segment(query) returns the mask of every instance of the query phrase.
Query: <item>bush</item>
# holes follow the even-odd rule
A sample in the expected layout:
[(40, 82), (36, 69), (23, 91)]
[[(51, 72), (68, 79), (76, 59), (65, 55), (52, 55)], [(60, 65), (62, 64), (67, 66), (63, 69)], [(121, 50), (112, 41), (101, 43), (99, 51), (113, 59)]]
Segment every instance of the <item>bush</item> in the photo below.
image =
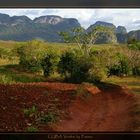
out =
[(88, 82), (89, 78), (89, 73), (90, 67), (91, 69), (94, 63), (90, 58), (86, 58), (83, 56), (81, 57), (77, 57), (74, 68), (73, 69), (71, 78), (72, 80), (73, 81), (77, 83), (86, 82)]
[(55, 123), (57, 121), (57, 117), (55, 113), (51, 112), (48, 112), (48, 113), (40, 118), (40, 121), (43, 123)]
[(132, 71), (133, 75), (138, 76), (136, 75), (140, 76), (140, 67), (136, 67), (132, 69)]
[(30, 107), (32, 108), (27, 108), (23, 110), (24, 115), (28, 117), (32, 117), (37, 111), (36, 107), (34, 106)]
[(131, 66), (129, 64), (129, 59), (127, 57), (120, 53), (117, 53), (119, 54), (115, 54), (117, 55), (116, 59), (118, 60), (118, 64), (116, 64), (111, 67), (110, 67), (109, 71), (109, 75), (115, 75), (120, 76), (129, 75), (131, 71)]
[(59, 55), (55, 52), (50, 52), (52, 51), (48, 52), (43, 60), (42, 59), (41, 65), (43, 69), (44, 73), (44, 76), (47, 77), (49, 76), (56, 71), (57, 71), (57, 67), (59, 60)]
[(99, 58), (100, 62), (100, 63), (104, 69), (107, 73), (107, 76), (115, 75), (118, 76), (130, 75), (132, 72), (132, 67), (131, 63), (132, 64), (130, 59), (131, 59), (133, 58), (129, 55), (130, 51), (131, 51), (131, 56), (132, 54), (132, 50), (127, 50), (129, 49), (124, 47), (125, 48), (111, 48), (107, 50), (107, 49), (100, 51), (99, 50), (95, 57)]
[(32, 41), (27, 42), (24, 46), (23, 44), (23, 46), (19, 47), (17, 51), (20, 58), (20, 65), (21, 65), (26, 69), (33, 72), (40, 71), (42, 69), (41, 65), (41, 61), (44, 57), (47, 50), (47, 49), (44, 48), (42, 44), (42, 42), (34, 40)]
[(129, 50), (127, 54), (130, 60), (130, 62), (132, 70), (132, 74), (136, 76), (136, 75), (140, 75), (140, 41), (138, 41), (134, 38), (135, 39), (130, 39), (128, 42), (128, 50)]
[(77, 83), (93, 81), (100, 81), (102, 78), (102, 74), (100, 74), (100, 77), (98, 72), (98, 77), (97, 74), (97, 68), (99, 72), (101, 69), (102, 71), (102, 68), (100, 64), (100, 68), (96, 67), (96, 66), (98, 63), (96, 59), (91, 56), (86, 56), (81, 54), (74, 51), (72, 53), (72, 51), (70, 52), (66, 52), (60, 57), (60, 61), (58, 66), (60, 74), (62, 74), (68, 82), (72, 82)]
[(89, 81), (92, 82), (99, 82), (106, 77), (106, 70), (100, 66), (96, 66), (96, 67), (90, 69), (88, 75), (89, 73)]
[(73, 70), (75, 66), (75, 63), (76, 57), (74, 53), (75, 52), (65, 52), (65, 53), (61, 55), (60, 60), (58, 66), (58, 70), (61, 75), (65, 77), (65, 80), (67, 80), (71, 77), (72, 77)]

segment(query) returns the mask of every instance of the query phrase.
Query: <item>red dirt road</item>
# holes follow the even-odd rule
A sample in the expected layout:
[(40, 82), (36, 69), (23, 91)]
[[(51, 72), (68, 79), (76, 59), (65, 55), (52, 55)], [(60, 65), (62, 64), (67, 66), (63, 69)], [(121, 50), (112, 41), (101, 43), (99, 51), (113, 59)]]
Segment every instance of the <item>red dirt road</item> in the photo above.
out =
[[(133, 128), (133, 121), (132, 108), (135, 102), (134, 98), (132, 94), (128, 94), (125, 90), (118, 86), (113, 86), (103, 90), (95, 87), (86, 87), (87, 93), (82, 95), (75, 96), (75, 91), (79, 85), (59, 83), (34, 83), (30, 84), (24, 84), (4, 85), (0, 85), (0, 132), (6, 131), (10, 131), (14, 132), (21, 131), (26, 131), (27, 127), (31, 125), (38, 127), (38, 131), (82, 131), (90, 131), (94, 132), (99, 131), (131, 131)], [(46, 113), (49, 109), (51, 105), (56, 108), (52, 111), (58, 111), (60, 116), (58, 121), (54, 124), (49, 125), (47, 124), (40, 124), (36, 119), (40, 114), (41, 111)], [(37, 115), (29, 118), (25, 117), (23, 111), (24, 108), (30, 107), (33, 105), (37, 106), (38, 111)], [(46, 92), (48, 95), (50, 96), (46, 96)]]
[(83, 101), (79, 100), (75, 101), (70, 107), (70, 118), (71, 119), (62, 121), (58, 126), (57, 124), (57, 130), (66, 131), (107, 131), (105, 132), (112, 131), (131, 131), (133, 124), (133, 119), (131, 115), (131, 109), (133, 105), (134, 101), (132, 97), (132, 96), (125, 94), (124, 92), (117, 89), (116, 91), (105, 92), (101, 92), (101, 93), (95, 95), (87, 101)]

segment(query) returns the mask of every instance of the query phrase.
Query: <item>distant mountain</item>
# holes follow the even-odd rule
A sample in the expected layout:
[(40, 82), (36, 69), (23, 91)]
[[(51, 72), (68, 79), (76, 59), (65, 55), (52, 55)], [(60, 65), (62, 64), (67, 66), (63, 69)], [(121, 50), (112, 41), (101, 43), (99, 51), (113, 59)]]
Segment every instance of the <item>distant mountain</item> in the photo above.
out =
[(107, 27), (113, 30), (114, 31), (114, 35), (116, 36), (116, 40), (114, 36), (113, 38), (111, 38), (108, 36), (107, 35), (102, 38), (105, 38), (101, 40), (103, 41), (98, 41), (96, 42), (103, 43), (111, 42), (114, 43), (116, 42), (121, 43), (125, 43), (127, 40), (127, 31), (125, 27), (124, 26), (120, 26), (116, 27), (114, 24), (101, 21), (97, 21), (95, 24), (91, 25), (90, 26), (87, 30), (87, 31), (91, 31), (94, 27), (98, 26), (102, 26)]
[(109, 23), (101, 21), (98, 21), (94, 24), (89, 26), (91, 27), (87, 28), (87, 32), (88, 32), (92, 31), (95, 27), (100, 26), (106, 27), (110, 29), (112, 32), (112, 34), (105, 33), (101, 32), (99, 35), (100, 37), (96, 39), (96, 42), (94, 42), (99, 44), (104, 43), (116, 43), (117, 41), (116, 33), (116, 29), (115, 25), (114, 25), (111, 23)]
[(34, 22), (35, 23), (48, 24), (56, 25), (57, 24), (64, 21), (64, 19), (59, 16), (52, 15), (54, 16), (43, 16), (36, 18), (33, 20)]
[[(61, 40), (60, 35), (59, 37), (58, 32), (62, 31), (66, 31), (67, 32), (74, 28), (81, 27), (81, 26), (77, 19), (73, 18), (63, 18), (59, 16), (54, 15), (50, 15), (38, 17), (33, 20), (32, 20), (26, 16), (14, 16), (10, 17), (9, 15), (5, 14), (0, 14), (0, 40), (9, 40), (22, 41), (26, 41), (39, 38), (45, 40), (49, 42), (60, 42)], [(98, 21), (94, 24), (89, 26), (86, 31), (89, 32), (95, 27), (98, 26), (102, 26), (110, 28), (114, 33), (112, 36), (107, 35), (109, 34), (104, 33), (100, 33), (100, 38), (97, 39), (96, 43), (116, 43), (114, 42), (125, 43), (130, 38), (135, 38), (138, 40), (140, 40), (140, 30), (134, 31), (132, 31), (128, 33), (127, 32), (126, 28), (124, 26), (120, 26), (116, 27), (114, 24), (102, 21)]]
[(94, 24), (89, 26), (89, 28), (87, 30), (88, 32), (92, 30), (93, 28), (97, 26), (101, 26), (108, 27), (114, 29), (116, 28), (115, 25), (114, 25), (111, 23), (109, 23), (101, 21), (98, 21)]
[(126, 43), (127, 41), (127, 31), (125, 27), (123, 26), (119, 26), (116, 28), (116, 32), (117, 40), (119, 43)]
[(127, 31), (125, 27), (123, 26), (118, 26), (116, 29), (116, 33), (125, 34), (127, 34)]
[(3, 40), (9, 40), (24, 41), (38, 38), (52, 42), (59, 42), (61, 41), (59, 36), (58, 33), (58, 32), (63, 31), (69, 31), (73, 28), (81, 27), (81, 26), (77, 19), (71, 18), (64, 18), (57, 16), (43, 16), (36, 18), (33, 20), (25, 16), (15, 16), (11, 17), (8, 15), (4, 14), (0, 14), (0, 39)]
[(25, 24), (23, 23), (28, 23), (32, 22), (32, 20), (26, 16), (16, 16), (10, 17), (9, 15), (5, 14), (0, 14), (0, 25), (13, 26), (19, 24), (23, 24), (21, 23)]

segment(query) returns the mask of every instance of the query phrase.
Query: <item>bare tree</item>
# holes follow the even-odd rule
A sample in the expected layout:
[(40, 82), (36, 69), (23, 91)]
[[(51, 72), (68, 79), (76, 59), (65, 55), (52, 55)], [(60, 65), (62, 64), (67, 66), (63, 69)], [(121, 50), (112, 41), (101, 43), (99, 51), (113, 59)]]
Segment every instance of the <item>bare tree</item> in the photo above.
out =
[(67, 43), (76, 43), (79, 48), (80, 52), (86, 56), (90, 56), (89, 55), (93, 46), (94, 43), (95, 45), (96, 40), (100, 37), (101, 33), (106, 33), (111, 36), (113, 36), (114, 32), (112, 28), (101, 26), (97, 26), (93, 28), (90, 32), (86, 32), (82, 27), (72, 29), (71, 32), (61, 32), (59, 33), (61, 37), (62, 36), (64, 42)]

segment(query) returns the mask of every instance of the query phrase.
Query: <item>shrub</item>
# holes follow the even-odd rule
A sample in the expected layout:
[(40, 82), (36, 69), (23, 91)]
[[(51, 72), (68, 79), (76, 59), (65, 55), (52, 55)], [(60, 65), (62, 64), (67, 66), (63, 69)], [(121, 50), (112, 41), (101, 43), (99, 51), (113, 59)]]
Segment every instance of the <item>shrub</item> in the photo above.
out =
[(71, 77), (72, 81), (77, 82), (75, 83), (88, 82), (89, 78), (89, 73), (88, 73), (90, 68), (92, 67), (94, 62), (91, 61), (90, 58), (80, 57), (79, 56), (76, 60), (74, 68), (72, 72), (72, 76)]
[(136, 67), (132, 69), (132, 71), (133, 75), (137, 76), (138, 74), (140, 77), (140, 67)]
[[(96, 66), (98, 63), (96, 59), (95, 59), (91, 56), (86, 56), (79, 53), (79, 55), (77, 52), (73, 51), (74, 52), (66, 52), (60, 57), (60, 61), (58, 66), (59, 68), (59, 72), (64, 76), (67, 81), (77, 83), (92, 81), (92, 82), (98, 80), (96, 81), (100, 81), (102, 79), (102, 75), (101, 74), (99, 79), (99, 74), (98, 72), (98, 77), (97, 74), (97, 66)], [(102, 68), (101, 65), (100, 66), (98, 69), (99, 71), (101, 70), (100, 68)]]
[(72, 52), (65, 52), (65, 53), (61, 55), (60, 60), (58, 66), (58, 70), (61, 74), (61, 75), (65, 77), (65, 80), (67, 80), (72, 76), (73, 70), (75, 66), (75, 61), (76, 57), (74, 53)]
[(0, 83), (6, 84), (10, 84), (15, 83), (15, 82), (11, 76), (5, 74), (1, 74), (3, 75), (0, 75)]
[(42, 67), (41, 66), (41, 61), (44, 57), (47, 50), (48, 49), (46, 49), (43, 47), (42, 42), (34, 40), (32, 41), (30, 41), (23, 45), (24, 46), (19, 47), (17, 51), (20, 58), (20, 64), (25, 68), (28, 70), (33, 72), (40, 71)]
[(48, 112), (48, 113), (41, 117), (40, 120), (41, 122), (46, 123), (55, 123), (57, 119), (57, 118), (56, 114), (52, 112)]
[(25, 116), (30, 117), (32, 117), (37, 111), (36, 107), (34, 106), (30, 107), (32, 108), (27, 108), (23, 110)]
[(88, 73), (89, 75), (89, 81), (92, 82), (99, 82), (106, 77), (106, 70), (103, 70), (105, 69), (100, 66), (96, 66), (96, 67), (90, 69)]
[(96, 57), (100, 59), (100, 63), (104, 69), (107, 73), (107, 76), (115, 75), (117, 76), (130, 75), (132, 72), (132, 67), (131, 63), (132, 65), (131, 59), (132, 59), (130, 55), (129, 57), (130, 50), (132, 54), (132, 51), (127, 48), (123, 47), (125, 48), (111, 48), (107, 50), (108, 49), (100, 51), (99, 51), (97, 55), (96, 53)]
[(131, 70), (131, 66), (129, 64), (129, 59), (121, 53), (117, 53), (116, 56), (117, 56), (116, 59), (118, 60), (118, 64), (116, 64), (111, 67), (110, 67), (109, 71), (109, 75), (115, 75), (120, 76), (129, 75)]
[(57, 67), (59, 60), (59, 55), (55, 52), (50, 52), (52, 51), (48, 52), (43, 60), (42, 59), (41, 65), (43, 69), (44, 73), (44, 76), (47, 77), (49, 76), (56, 71), (57, 71)]
[(128, 41), (128, 49), (127, 53), (126, 53), (129, 59), (132, 70), (132, 74), (136, 76), (136, 75), (140, 75), (140, 41), (137, 41), (135, 38)]

